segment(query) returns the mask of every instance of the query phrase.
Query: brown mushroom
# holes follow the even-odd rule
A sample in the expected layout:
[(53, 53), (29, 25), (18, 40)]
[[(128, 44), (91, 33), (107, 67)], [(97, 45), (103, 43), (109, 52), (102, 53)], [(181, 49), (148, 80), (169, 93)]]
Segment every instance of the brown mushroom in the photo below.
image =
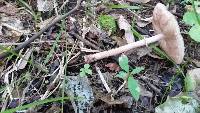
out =
[(179, 27), (174, 15), (171, 14), (163, 4), (159, 3), (155, 6), (153, 13), (153, 28), (155, 29), (155, 33), (157, 33), (157, 35), (153, 36), (152, 37), (125, 45), (118, 48), (113, 49), (106, 51), (94, 54), (88, 55), (85, 56), (85, 61), (87, 62), (91, 62), (105, 58), (111, 56), (119, 54), (135, 48), (143, 46), (147, 44), (153, 43), (159, 41), (159, 43), (161, 47), (172, 60), (178, 64), (179, 64), (182, 62), (184, 55), (184, 44), (182, 36), (181, 36)]

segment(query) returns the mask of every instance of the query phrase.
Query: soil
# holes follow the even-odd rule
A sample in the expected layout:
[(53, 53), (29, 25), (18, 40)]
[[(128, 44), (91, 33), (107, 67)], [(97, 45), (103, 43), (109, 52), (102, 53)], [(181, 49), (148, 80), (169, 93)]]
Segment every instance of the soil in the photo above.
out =
[[(133, 77), (140, 82), (139, 83), (143, 88), (143, 93), (137, 102), (133, 100), (123, 104), (110, 104), (101, 98), (108, 95), (100, 79), (95, 67), (99, 67), (102, 73), (103, 73), (107, 76), (106, 78), (111, 89), (116, 90), (123, 84), (123, 80), (119, 78), (115, 77), (118, 72), (109, 69), (106, 65), (109, 63), (113, 63), (118, 64), (118, 57), (121, 55), (114, 56), (97, 61), (90, 64), (93, 73), (92, 76), (88, 76), (89, 81), (94, 93), (95, 100), (91, 108), (86, 112), (97, 113), (151, 113), (155, 112), (155, 107), (163, 103), (168, 96), (175, 96), (184, 90), (183, 81), (184, 77), (183, 74), (186, 74), (187, 70), (192, 69), (197, 67), (194, 61), (200, 61), (200, 45), (190, 39), (186, 32), (190, 28), (182, 22), (182, 18), (185, 11), (184, 4), (181, 4), (181, 0), (177, 0), (173, 3), (169, 4), (169, 9), (177, 18), (185, 44), (185, 55), (183, 63), (180, 65), (175, 65), (169, 61), (161, 58), (153, 51), (139, 58), (137, 54), (137, 51), (131, 54), (132, 51), (127, 53), (129, 60), (129, 64), (132, 68), (142, 66), (146, 69)], [(6, 108), (14, 108), (21, 104), (28, 104), (40, 99), (42, 94), (44, 94), (50, 87), (51, 91), (57, 87), (57, 86), (62, 84), (63, 76), (53, 86), (49, 85), (54, 81), (56, 74), (51, 74), (60, 66), (65, 50), (72, 56), (78, 56), (68, 62), (66, 69), (66, 76), (78, 76), (81, 68), (85, 65), (84, 56), (91, 53), (82, 51), (80, 47), (82, 46), (89, 49), (94, 49), (89, 45), (82, 43), (72, 34), (74, 33), (83, 36), (84, 31), (84, 27), (88, 28), (92, 24), (97, 25), (97, 19), (99, 15), (104, 14), (112, 15), (112, 16), (117, 17), (117, 15), (123, 15), (130, 24), (135, 17), (135, 15), (126, 9), (109, 9), (103, 4), (99, 4), (95, 6), (96, 15), (92, 13), (92, 7), (86, 5), (95, 5), (93, 4), (89, 4), (89, 1), (84, 1), (81, 7), (74, 13), (66, 18), (63, 22), (65, 26), (64, 31), (60, 39), (61, 42), (54, 51), (49, 61), (44, 65), (44, 61), (49, 53), (53, 45), (52, 43), (31, 44), (20, 53), (23, 54), (28, 48), (35, 48), (31, 56), (32, 61), (27, 64), (25, 68), (13, 72), (14, 76), (9, 77), (10, 83), (13, 79), (16, 83), (13, 92), (15, 98), (11, 101), (8, 96), (1, 99), (6, 99), (0, 101), (0, 109), (6, 106)], [(102, 50), (108, 50), (119, 46), (114, 39), (103, 31), (101, 31), (101, 34), (95, 34), (91, 32), (87, 32), (85, 35), (85, 39), (93, 43), (94, 45)], [(152, 0), (146, 4), (141, 4), (129, 3), (132, 5), (142, 6), (142, 8), (136, 11), (136, 15), (146, 18), (151, 17), (154, 6), (159, 2), (166, 4), (168, 3), (162, 0)], [(34, 109), (29, 109), (28, 112), (53, 113), (60, 112), (62, 106), (62, 102), (54, 102), (52, 103), (38, 106)], [(0, 78), (0, 89), (7, 85), (4, 80), (5, 73), (7, 73), (14, 64), (15, 66), (18, 57), (14, 56), (1, 62), (2, 70)], [(61, 27), (61, 22), (46, 31), (37, 41), (42, 40), (48, 41), (51, 40), (56, 41), (56, 33), (60, 32)], [(140, 27), (136, 24), (134, 27), (141, 35), (150, 36), (154, 35), (153, 29), (151, 24), (149, 24), (144, 27)], [(119, 100), (123, 97), (132, 97), (126, 86), (114, 96), (115, 100)], [(64, 113), (74, 113), (73, 106), (69, 100), (63, 103)], [(65, 13), (73, 8), (76, 4), (76, 0), (70, 0), (61, 12)], [(27, 14), (27, 18), (23, 20), (29, 28), (35, 28), (35, 21)], [(62, 96), (62, 88), (60, 87), (55, 90), (49, 97), (53, 98)], [(41, 14), (41, 17), (44, 21), (56, 13), (53, 10), (51, 13), (47, 12)], [(32, 34), (25, 36), (21, 36), (18, 42), (23, 42), (26, 37), (31, 37), (38, 29), (32, 29)], [(117, 37), (122, 37), (123, 32), (119, 30), (113, 35)], [(33, 2), (31, 5), (36, 12), (37, 5), (33, 0), (29, 0), (29, 2)], [(177, 66), (181, 68), (183, 72), (177, 73)], [(174, 81), (169, 89), (169, 84), (172, 79)], [(9, 1), (7, 2), (17, 4), (15, 0)], [(63, 2), (59, 0), (58, 4), (59, 8)], [(0, 92), (1, 96), (5, 95), (2, 90)], [(109, 3), (117, 4), (116, 0)], [(28, 78), (22, 78), (23, 75), (27, 75)], [(73, 17), (77, 21), (72, 23)], [(67, 47), (65, 41), (67, 40), (68, 42)], [(64, 93), (65, 97), (68, 94)], [(8, 101), (8, 104), (3, 103)], [(127, 103), (131, 104), (130, 107)], [(17, 7), (21, 7), (18, 4)], [(64, 60), (65, 63), (68, 60)]]

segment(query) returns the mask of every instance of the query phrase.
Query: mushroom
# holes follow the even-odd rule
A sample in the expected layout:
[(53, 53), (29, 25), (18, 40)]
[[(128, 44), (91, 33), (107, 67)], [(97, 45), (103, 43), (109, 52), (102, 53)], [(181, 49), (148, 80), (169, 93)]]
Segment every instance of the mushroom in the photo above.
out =
[(118, 48), (113, 49), (106, 51), (101, 52), (89, 55), (87, 55), (84, 57), (86, 62), (91, 62), (102, 59), (107, 57), (112, 56), (125, 52), (134, 48), (140, 47), (145, 45), (148, 44), (153, 43), (158, 41), (160, 45), (160, 46), (165, 52), (175, 63), (179, 64), (182, 62), (184, 55), (184, 42), (182, 36), (181, 36), (179, 27), (177, 22), (173, 14), (171, 14), (163, 4), (159, 3), (155, 6), (153, 13), (153, 18), (152, 22), (154, 30), (157, 35), (135, 42), (122, 46)]

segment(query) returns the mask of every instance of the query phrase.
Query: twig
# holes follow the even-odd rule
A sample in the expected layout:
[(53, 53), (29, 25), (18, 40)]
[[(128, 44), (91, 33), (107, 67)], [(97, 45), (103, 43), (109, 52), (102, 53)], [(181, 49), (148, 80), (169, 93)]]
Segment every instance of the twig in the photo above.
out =
[(127, 80), (124, 80), (123, 84), (120, 86), (116, 92), (113, 93), (116, 94), (124, 87), (127, 82)]
[(111, 91), (111, 90), (108, 85), (101, 72), (99, 68), (100, 67), (95, 66), (98, 73), (102, 82), (108, 93), (112, 92)]
[(58, 12), (62, 12), (61, 11), (69, 1), (70, 0), (66, 0), (59, 9)]
[[(61, 15), (57, 17), (50, 23), (45, 27), (40, 30), (39, 32), (34, 35), (28, 40), (24, 42), (20, 45), (11, 51), (17, 52), (23, 48), (27, 47), (27, 46), (42, 34), (44, 33), (42, 32), (44, 32), (48, 29), (54, 25), (58, 22), (65, 18), (69, 15), (76, 11), (78, 9), (80, 5), (82, 0), (78, 0), (77, 3), (77, 5), (71, 10), (67, 13), (63, 15)], [(12, 53), (8, 52), (3, 52), (5, 53), (0, 54), (0, 59), (2, 59), (10, 55)]]
[[(47, 43), (51, 44), (55, 42), (55, 40), (45, 41), (46, 40), (42, 41), (39, 41), (31, 42), (31, 44), (38, 44)], [(9, 43), (0, 43), (0, 46), (10, 46), (17, 45), (21, 45), (23, 43), (18, 43), (12, 42), (14, 43), (10, 42), (7, 42)], [(57, 43), (66, 43), (66, 41), (57, 41)], [(70, 42), (69, 45), (71, 44)]]
[(77, 34), (75, 33), (69, 33), (74, 36), (79, 40), (83, 42), (87, 45), (92, 47), (97, 50), (100, 50), (100, 48), (93, 44), (89, 41), (83, 38)]
[[(41, 100), (43, 100), (47, 98), (49, 96), (51, 96), (49, 95), (53, 93), (51, 93), (52, 87), (53, 86), (57, 83), (55, 82), (59, 82), (58, 81), (63, 74), (64, 72), (64, 66), (65, 68), (64, 63), (64, 58), (63, 56), (61, 63), (59, 67), (59, 72), (56, 76), (52, 82), (49, 86), (45, 93), (44, 94), (41, 98)], [(59, 83), (59, 85), (60, 85), (60, 84)], [(53, 91), (52, 90), (52, 92), (53, 92)]]
[(141, 79), (148, 84), (149, 87), (153, 90), (160, 96), (164, 95), (162, 94), (160, 89), (159, 89), (148, 81), (147, 79), (146, 81), (146, 77), (142, 76), (139, 78)]

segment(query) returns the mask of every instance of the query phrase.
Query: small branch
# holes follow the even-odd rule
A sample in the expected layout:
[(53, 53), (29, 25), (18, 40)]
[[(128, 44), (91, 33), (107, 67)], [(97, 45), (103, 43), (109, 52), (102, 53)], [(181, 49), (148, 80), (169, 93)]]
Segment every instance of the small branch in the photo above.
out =
[(111, 91), (111, 90), (108, 85), (101, 72), (99, 68), (100, 67), (95, 66), (98, 73), (102, 82), (108, 93), (112, 92)]
[(87, 45), (92, 47), (93, 48), (97, 50), (100, 50), (100, 48), (93, 44), (89, 41), (74, 33), (69, 33), (78, 39), (79, 40), (83, 42)]
[[(76, 11), (80, 6), (82, 0), (78, 0), (77, 3), (77, 5), (71, 10), (67, 13), (63, 15), (61, 15), (57, 17), (50, 23), (45, 27), (40, 30), (39, 32), (34, 35), (28, 40), (24, 42), (20, 45), (11, 51), (17, 52), (23, 48), (27, 47), (27, 46), (42, 34), (44, 33), (42, 32), (44, 32), (48, 29), (54, 25), (58, 22), (65, 18), (69, 15)], [(5, 53), (0, 54), (0, 59), (2, 59), (10, 55), (12, 53), (8, 52), (3, 52)]]
[(124, 87), (127, 82), (127, 80), (124, 80), (123, 84), (120, 86), (116, 92), (113, 93), (116, 94)]
[(147, 81), (145, 76), (141, 76), (140, 79), (141, 79), (148, 84), (149, 87), (153, 90), (159, 95), (162, 96), (164, 94), (162, 94), (160, 89), (159, 89), (148, 81), (148, 79)]

